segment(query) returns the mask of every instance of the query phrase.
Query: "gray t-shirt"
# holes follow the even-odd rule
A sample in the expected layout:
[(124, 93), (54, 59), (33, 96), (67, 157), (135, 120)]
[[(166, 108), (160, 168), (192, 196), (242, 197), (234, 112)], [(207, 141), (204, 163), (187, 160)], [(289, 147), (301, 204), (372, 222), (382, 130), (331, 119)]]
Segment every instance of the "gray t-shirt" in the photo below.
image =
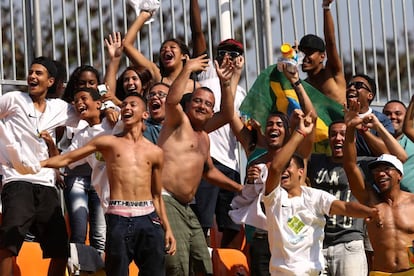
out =
[[(335, 195), (337, 199), (349, 202), (358, 200), (353, 196), (349, 187), (348, 180), (342, 165), (342, 163), (334, 163), (326, 154), (312, 154), (311, 159), (308, 165), (308, 169), (307, 174), (313, 188), (321, 189)], [(334, 215), (330, 217), (326, 217), (327, 221), (325, 228), (324, 248), (330, 246), (355, 240), (364, 240), (364, 223), (363, 219), (358, 219), (350, 217), (337, 215)], [(372, 183), (370, 174), (367, 166), (368, 162), (376, 158), (368, 157), (359, 157), (357, 162), (363, 174), (369, 183)]]

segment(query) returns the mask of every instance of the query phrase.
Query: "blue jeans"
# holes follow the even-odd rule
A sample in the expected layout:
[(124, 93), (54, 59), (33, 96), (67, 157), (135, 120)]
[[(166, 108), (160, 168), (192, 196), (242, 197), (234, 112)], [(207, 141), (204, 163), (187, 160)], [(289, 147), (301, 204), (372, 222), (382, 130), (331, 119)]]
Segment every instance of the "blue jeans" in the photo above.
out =
[(99, 252), (103, 252), (105, 248), (106, 228), (105, 218), (98, 195), (91, 184), (91, 176), (67, 176), (65, 179), (66, 187), (64, 193), (67, 210), (68, 210), (70, 227), (71, 229), (70, 242), (75, 243), (80, 243), (84, 244), (86, 239), (88, 219), (90, 227), (89, 234), (90, 245), (97, 249)]
[(325, 258), (325, 269), (322, 274), (323, 275), (336, 276), (334, 275), (343, 276), (366, 276), (368, 273), (368, 269), (363, 239), (342, 243), (337, 244), (324, 249), (323, 250), (323, 254)]
[(139, 276), (165, 275), (165, 251), (164, 230), (159, 222), (159, 218), (155, 211), (151, 213), (147, 215), (134, 217), (125, 217), (113, 214), (105, 214), (108, 226), (106, 250), (105, 270), (107, 276), (111, 276), (128, 275), (129, 265), (133, 259), (139, 269)]

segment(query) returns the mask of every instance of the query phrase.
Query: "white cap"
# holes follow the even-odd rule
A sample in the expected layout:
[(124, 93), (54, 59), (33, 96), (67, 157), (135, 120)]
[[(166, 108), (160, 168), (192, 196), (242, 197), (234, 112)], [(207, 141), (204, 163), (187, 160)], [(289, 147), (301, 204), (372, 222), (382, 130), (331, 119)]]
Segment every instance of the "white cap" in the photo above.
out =
[(371, 170), (372, 169), (376, 167), (380, 164), (387, 164), (391, 165), (397, 169), (401, 174), (402, 175), (404, 175), (403, 165), (402, 163), (396, 156), (388, 154), (383, 154), (380, 156), (375, 160), (369, 163), (368, 166)]

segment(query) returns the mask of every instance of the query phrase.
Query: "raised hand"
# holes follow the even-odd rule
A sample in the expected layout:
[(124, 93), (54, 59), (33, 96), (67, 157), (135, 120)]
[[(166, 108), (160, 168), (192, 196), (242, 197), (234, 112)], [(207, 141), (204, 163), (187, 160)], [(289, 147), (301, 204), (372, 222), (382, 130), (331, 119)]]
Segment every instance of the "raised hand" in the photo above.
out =
[(234, 71), (234, 67), (233, 62), (228, 56), (225, 56), (220, 66), (216, 60), (214, 61), (217, 74), (220, 80), (220, 81), (225, 82), (230, 80), (233, 75)]
[(302, 114), (299, 118), (299, 124), (297, 128), (298, 129), (307, 134), (309, 134), (313, 131), (314, 123), (312, 117), (312, 112), (310, 112), (304, 116)]
[(105, 38), (105, 44), (107, 48), (108, 52), (109, 55), (111, 59), (115, 58), (119, 58), (122, 56), (123, 50), (123, 45), (121, 36), (120, 32), (113, 32), (113, 34), (108, 36), (108, 39)]
[(369, 128), (373, 128), (373, 129), (377, 130), (378, 126), (382, 123), (380, 122), (375, 114), (372, 113), (367, 115), (362, 118), (362, 123), (363, 127)]
[(359, 117), (360, 105), (360, 103), (352, 100), (353, 101), (349, 101), (348, 107), (345, 103), (343, 106), (344, 114), (344, 120), (347, 126), (347, 127), (362, 128), (362, 118)]
[(322, 6), (328, 6), (335, 0), (323, 0), (322, 2)]
[(289, 117), (289, 126), (293, 129), (294, 129), (298, 126), (300, 122), (300, 118), (305, 116), (304, 112), (300, 109), (294, 109)]
[(239, 56), (235, 58), (234, 58), (233, 62), (234, 68), (234, 72), (240, 75), (241, 75), (241, 73), (243, 69), (245, 61), (244, 57), (241, 55)]
[(280, 66), (281, 69), (286, 78), (292, 83), (294, 83), (299, 80), (299, 74), (298, 67), (289, 65), (286, 63), (281, 63)]
[(209, 59), (206, 53), (197, 57), (191, 59), (187, 56), (186, 55), (186, 60), (185, 67), (189, 69), (192, 72), (204, 71), (207, 70)]

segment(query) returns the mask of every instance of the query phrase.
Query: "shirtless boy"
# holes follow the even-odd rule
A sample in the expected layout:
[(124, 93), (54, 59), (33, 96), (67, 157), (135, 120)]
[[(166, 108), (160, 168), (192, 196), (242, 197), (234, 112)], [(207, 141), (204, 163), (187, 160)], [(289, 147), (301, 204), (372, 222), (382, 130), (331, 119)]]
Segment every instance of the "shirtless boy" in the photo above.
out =
[(122, 103), (121, 114), (124, 125), (123, 132), (118, 135), (104, 135), (95, 138), (79, 149), (49, 159), (41, 162), (42, 167), (60, 168), (89, 155), (97, 151), (101, 152), (106, 162), (107, 174), (110, 187), (110, 200), (108, 209), (106, 213), (107, 227), (107, 237), (105, 266), (107, 275), (127, 275), (129, 263), (133, 259), (142, 273), (149, 275), (165, 275), (165, 252), (172, 255), (175, 253), (175, 241), (167, 217), (161, 194), (162, 185), (161, 180), (161, 172), (163, 165), (163, 154), (161, 149), (143, 137), (142, 132), (144, 121), (148, 116), (144, 99), (137, 93), (131, 93)]
[(213, 114), (213, 109), (215, 101), (213, 92), (206, 87), (197, 88), (192, 94), (185, 111), (180, 104), (186, 85), (186, 81), (192, 72), (203, 70), (208, 66), (209, 59), (205, 54), (196, 58), (187, 60), (183, 69), (178, 77), (172, 84), (166, 100), (165, 108), (166, 116), (158, 139), (158, 143), (164, 151), (165, 159), (165, 164), (162, 174), (162, 180), (164, 189), (163, 194), (167, 212), (174, 234), (177, 239), (177, 255), (166, 257), (167, 275), (189, 275), (193, 265), (195, 271), (200, 273), (212, 274), (211, 260), (201, 226), (189, 204), (193, 200), (202, 176), (209, 182), (229, 190), (237, 191), (241, 189), (241, 185), (231, 180), (214, 167), (209, 151), (209, 138), (207, 132), (218, 128), (229, 122), (234, 114), (233, 97), (230, 84), (230, 80), (234, 70), (231, 62), (227, 59), (220, 68), (216, 65), (216, 70), (219, 77), (222, 96), (220, 111)]

